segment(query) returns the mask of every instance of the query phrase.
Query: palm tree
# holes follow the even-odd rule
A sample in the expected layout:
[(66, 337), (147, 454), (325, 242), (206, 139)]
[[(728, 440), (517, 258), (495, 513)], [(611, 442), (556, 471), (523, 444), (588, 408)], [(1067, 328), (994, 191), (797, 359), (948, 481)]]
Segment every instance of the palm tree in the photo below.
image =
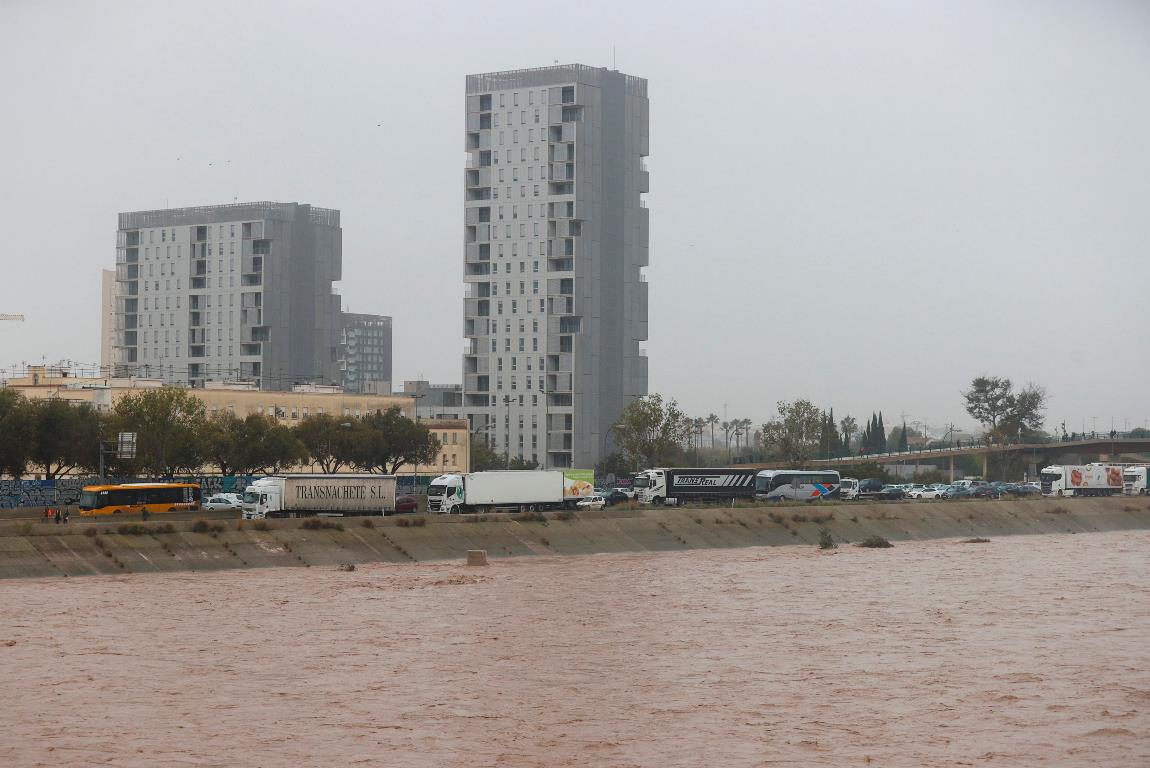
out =
[(753, 425), (753, 420), (746, 418), (741, 421), (744, 435), (746, 438), (744, 445), (745, 447), (750, 448), (750, 442)]
[(714, 428), (720, 421), (719, 417), (716, 414), (712, 413), (706, 417), (706, 421), (710, 426), (711, 435), (710, 444), (710, 448), (714, 448), (715, 439)]
[(730, 421), (721, 421), (720, 427), (724, 434), (725, 440), (725, 445), (729, 454), (730, 444), (730, 435), (734, 427), (734, 422)]

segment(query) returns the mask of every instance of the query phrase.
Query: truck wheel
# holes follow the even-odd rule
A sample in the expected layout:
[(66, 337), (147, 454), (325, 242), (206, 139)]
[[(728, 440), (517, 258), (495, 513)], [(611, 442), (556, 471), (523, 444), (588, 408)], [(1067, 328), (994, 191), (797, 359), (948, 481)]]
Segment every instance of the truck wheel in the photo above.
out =
[(1058, 490), (1056, 494), (1058, 498), (1059, 497), (1062, 497), (1064, 494), (1062, 490)]
[(530, 513), (535, 513), (537, 510), (537, 506), (534, 504), (529, 504), (531, 505), (527, 505), (527, 511)]
[(658, 507), (663, 505), (664, 501), (662, 497), (655, 496), (652, 500), (652, 505)]

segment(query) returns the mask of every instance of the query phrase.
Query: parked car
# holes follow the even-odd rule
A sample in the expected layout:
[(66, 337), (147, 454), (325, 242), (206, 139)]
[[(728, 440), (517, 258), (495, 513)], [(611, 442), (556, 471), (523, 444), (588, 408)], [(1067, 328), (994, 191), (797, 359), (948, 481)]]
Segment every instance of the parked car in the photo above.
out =
[(414, 496), (404, 495), (396, 498), (395, 509), (395, 513), (411, 513), (418, 511), (418, 501)]
[(1037, 485), (1029, 483), (1016, 484), (1011, 490), (1010, 493), (1016, 497), (1035, 496), (1041, 496), (1041, 488)]
[(982, 485), (971, 488), (971, 496), (975, 498), (998, 499), (1001, 497), (1001, 493), (993, 487), (988, 485)]
[(622, 487), (615, 487), (612, 492), (615, 493), (621, 493), (627, 497), (625, 498), (631, 499), (635, 499), (635, 493), (634, 489), (630, 488)]
[(943, 498), (944, 494), (942, 490), (934, 487), (921, 487), (908, 494), (910, 498), (917, 499), (932, 499)]
[(925, 484), (915, 483), (917, 484), (913, 484), (902, 486), (908, 497), (912, 497), (913, 499), (915, 493), (920, 491), (927, 487)]
[(593, 495), (577, 502), (577, 507), (586, 510), (602, 510), (606, 505), (606, 501), (603, 495)]
[(215, 494), (202, 503), (202, 509), (206, 511), (240, 511), (242, 507), (242, 499), (238, 494)]
[(886, 485), (888, 486), (883, 486), (881, 490), (882, 498), (889, 500), (900, 500), (906, 498), (906, 492), (900, 487), (896, 485)]
[(944, 492), (943, 497), (948, 499), (961, 498), (968, 498), (972, 496), (972, 491), (967, 485), (951, 485)]
[(612, 506), (630, 501), (630, 497), (620, 489), (617, 488), (603, 495), (607, 506)]

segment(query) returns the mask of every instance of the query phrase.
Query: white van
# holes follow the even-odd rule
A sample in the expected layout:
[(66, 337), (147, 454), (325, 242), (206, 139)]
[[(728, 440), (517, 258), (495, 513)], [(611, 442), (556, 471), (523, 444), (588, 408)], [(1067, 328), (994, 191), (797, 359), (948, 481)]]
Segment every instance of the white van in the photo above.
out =
[(955, 481), (952, 485), (972, 489), (976, 487), (985, 486), (989, 484), (985, 481), (980, 479), (964, 479)]

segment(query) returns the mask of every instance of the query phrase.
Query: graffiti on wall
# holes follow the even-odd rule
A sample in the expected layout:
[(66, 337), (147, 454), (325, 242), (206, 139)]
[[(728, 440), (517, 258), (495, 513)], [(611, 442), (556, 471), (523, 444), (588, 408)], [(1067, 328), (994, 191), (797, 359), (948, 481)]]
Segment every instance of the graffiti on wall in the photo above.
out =
[[(57, 480), (0, 480), (0, 509), (73, 505), (78, 502), (83, 486), (99, 484), (98, 478), (66, 478)], [(204, 498), (216, 493), (241, 492), (251, 483), (252, 476), (204, 476), (198, 477), (177, 478), (178, 482), (199, 482)], [(141, 482), (136, 479), (110, 480), (107, 482)]]

